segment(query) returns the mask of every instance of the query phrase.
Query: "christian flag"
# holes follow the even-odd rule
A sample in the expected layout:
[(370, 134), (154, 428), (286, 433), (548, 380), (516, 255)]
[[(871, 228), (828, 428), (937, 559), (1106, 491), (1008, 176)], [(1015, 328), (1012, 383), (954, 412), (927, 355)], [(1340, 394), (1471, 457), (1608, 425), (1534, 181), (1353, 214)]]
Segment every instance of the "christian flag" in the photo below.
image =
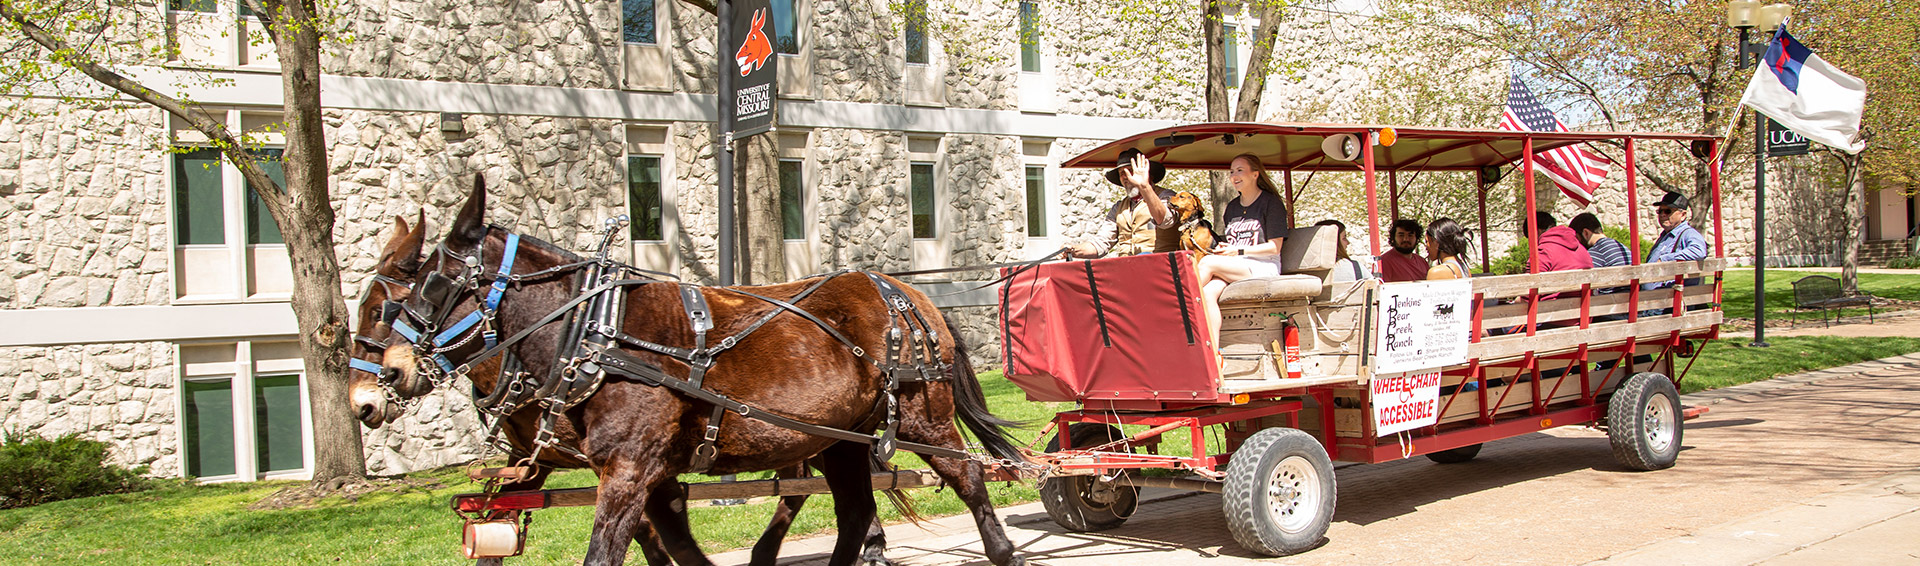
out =
[(1851, 153), (1857, 153), (1866, 147), (1859, 134), (1866, 92), (1864, 81), (1832, 67), (1794, 38), (1781, 26), (1776, 31), (1740, 102), (1808, 139)]
[[(1598, 185), (1605, 177), (1611, 162), (1597, 153), (1580, 146), (1564, 146), (1534, 155), (1535, 167), (1558, 185), (1562, 192), (1582, 206), (1589, 204)], [(1520, 131), (1560, 132), (1568, 131), (1560, 121), (1535, 98), (1516, 74), (1510, 78), (1509, 100), (1499, 125), (1500, 129)]]

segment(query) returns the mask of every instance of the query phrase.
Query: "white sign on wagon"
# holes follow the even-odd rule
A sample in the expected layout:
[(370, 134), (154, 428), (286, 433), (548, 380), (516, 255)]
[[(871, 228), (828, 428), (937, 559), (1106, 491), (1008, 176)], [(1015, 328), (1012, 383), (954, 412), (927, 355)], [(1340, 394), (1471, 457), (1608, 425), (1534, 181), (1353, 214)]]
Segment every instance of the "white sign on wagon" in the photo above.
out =
[(1438, 402), (1441, 374), (1439, 368), (1426, 371), (1389, 374), (1375, 374), (1369, 384), (1371, 392), (1373, 424), (1377, 436), (1385, 436), (1399, 432), (1437, 424), (1439, 407)]
[(1473, 308), (1471, 282), (1465, 279), (1416, 283), (1396, 283), (1381, 286), (1379, 314), (1375, 328), (1373, 369), (1375, 374), (1402, 372), (1449, 366), (1466, 363)]

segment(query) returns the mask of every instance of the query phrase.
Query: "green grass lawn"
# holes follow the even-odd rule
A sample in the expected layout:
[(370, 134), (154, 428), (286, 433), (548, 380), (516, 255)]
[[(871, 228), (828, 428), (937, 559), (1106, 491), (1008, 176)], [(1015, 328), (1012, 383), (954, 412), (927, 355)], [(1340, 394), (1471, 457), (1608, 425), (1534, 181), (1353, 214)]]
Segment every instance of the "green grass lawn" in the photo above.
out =
[[(1766, 271), (1766, 295), (1767, 315), (1770, 320), (1787, 320), (1793, 307), (1792, 282), (1810, 275), (1824, 275), (1839, 278), (1839, 273), (1820, 273), (1774, 268)], [(1893, 274), (1865, 273), (1859, 274), (1860, 291), (1879, 297), (1920, 302), (1920, 270), (1912, 274)], [(1738, 269), (1725, 272), (1723, 300), (1723, 310), (1729, 318), (1750, 318), (1754, 316), (1754, 278), (1752, 269)], [(1865, 316), (1868, 310), (1862, 308), (1850, 308), (1838, 311), (1845, 316)], [(1799, 318), (1820, 317), (1818, 311), (1806, 311), (1799, 314)]]
[[(146, 492), (66, 501), (31, 508), (0, 511), (0, 564), (391, 564), (459, 564), (460, 523), (446, 507), (449, 495), (477, 491), (458, 468), (412, 475), (438, 481), (445, 486), (375, 493), (351, 502), (333, 499), (315, 507), (253, 512), (246, 507), (295, 482), (175, 486)], [(1804, 371), (1920, 351), (1920, 338), (1791, 337), (1770, 339), (1771, 349), (1746, 348), (1743, 340), (1723, 340), (1705, 347), (1682, 386), (1686, 392), (1723, 387)], [(529, 537), (529, 556), (516, 560), (529, 564), (574, 563), (583, 555), (593, 519), (590, 507), (538, 511)], [(750, 546), (771, 514), (771, 501), (738, 506), (692, 508), (691, 519), (704, 547), (711, 552)], [(1030, 402), (996, 371), (981, 376), (992, 409), (1003, 417), (1034, 422), (1034, 427), (1014, 432), (1021, 444), (1033, 443), (1042, 423), (1071, 404)], [(1863, 290), (1881, 296), (1920, 301), (1920, 275), (1868, 275), (1861, 276)], [(966, 512), (948, 489), (910, 491), (910, 498), (924, 516), (941, 516)], [(818, 533), (832, 528), (831, 496), (816, 496), (796, 521), (793, 534)], [(1726, 297), (1729, 316), (1751, 311), (1751, 271), (1729, 271)], [(1770, 270), (1768, 304), (1782, 314), (1791, 304), (1789, 283), (1801, 274)], [(991, 484), (995, 505), (1034, 501), (1038, 495), (1030, 483)], [(590, 486), (596, 479), (584, 470), (555, 474), (549, 488)], [(1185, 432), (1169, 434), (1161, 448), (1167, 454), (1188, 452)], [(894, 459), (898, 465), (921, 467), (918, 457), (903, 452)], [(888, 521), (899, 521), (898, 513), (883, 503), (880, 511)]]

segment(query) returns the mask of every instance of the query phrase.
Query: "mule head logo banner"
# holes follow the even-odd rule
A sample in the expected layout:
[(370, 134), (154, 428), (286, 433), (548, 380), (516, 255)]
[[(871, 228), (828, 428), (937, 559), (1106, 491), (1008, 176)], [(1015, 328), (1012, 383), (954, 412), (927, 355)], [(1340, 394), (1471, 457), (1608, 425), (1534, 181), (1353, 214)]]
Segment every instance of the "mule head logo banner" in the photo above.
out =
[(727, 100), (722, 101), (722, 111), (732, 114), (733, 124), (729, 140), (737, 140), (771, 130), (774, 126), (777, 98), (777, 80), (779, 56), (769, 32), (778, 34), (781, 27), (780, 15), (772, 11), (767, 0), (729, 0), (734, 8), (729, 24), (730, 41), (738, 42), (733, 55), (739, 78), (734, 80)]
[(744, 77), (765, 66), (774, 55), (771, 42), (763, 30), (770, 10), (766, 8), (752, 11), (752, 19), (744, 41), (735, 54), (740, 76)]

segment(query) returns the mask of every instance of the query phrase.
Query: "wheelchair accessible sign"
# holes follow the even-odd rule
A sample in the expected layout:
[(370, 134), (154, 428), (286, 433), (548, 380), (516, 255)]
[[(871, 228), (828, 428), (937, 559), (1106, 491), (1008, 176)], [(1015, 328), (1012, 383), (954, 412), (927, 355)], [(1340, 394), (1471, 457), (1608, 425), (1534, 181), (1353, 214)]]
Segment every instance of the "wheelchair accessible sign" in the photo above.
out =
[(1377, 437), (1437, 424), (1441, 368), (1466, 362), (1472, 309), (1471, 283), (1465, 280), (1415, 283), (1398, 283), (1383, 285), (1374, 343), (1374, 371), (1370, 384), (1373, 425)]

